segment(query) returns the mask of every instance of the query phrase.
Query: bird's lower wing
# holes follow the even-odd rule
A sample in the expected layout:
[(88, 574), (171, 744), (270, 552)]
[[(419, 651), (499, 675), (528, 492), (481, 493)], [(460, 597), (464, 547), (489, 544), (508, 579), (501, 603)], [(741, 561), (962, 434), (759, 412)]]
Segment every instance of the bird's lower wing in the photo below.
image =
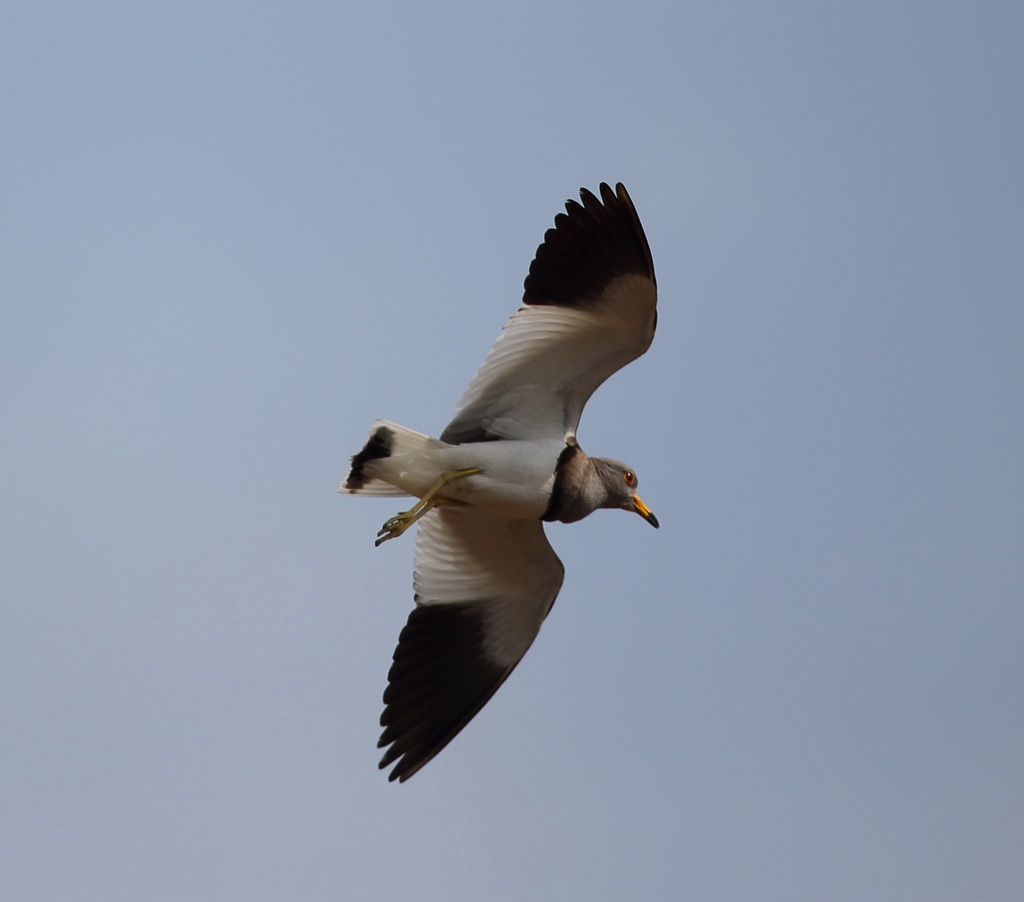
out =
[(397, 762), (388, 779), (407, 780), (437, 754), (461, 731), (498, 689), (531, 645), (562, 584), (563, 567), (548, 543), (540, 521), (505, 518), (463, 508), (438, 508), (423, 518), (418, 527), (414, 584), (417, 604), (400, 635), (385, 694), (380, 747), (389, 746), (379, 765), (383, 768)]

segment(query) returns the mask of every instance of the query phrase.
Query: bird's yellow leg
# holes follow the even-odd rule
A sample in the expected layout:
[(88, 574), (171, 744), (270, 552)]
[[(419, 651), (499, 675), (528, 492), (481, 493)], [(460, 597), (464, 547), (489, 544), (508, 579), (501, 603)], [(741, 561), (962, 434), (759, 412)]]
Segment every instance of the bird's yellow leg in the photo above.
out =
[(400, 536), (414, 523), (432, 509), (440, 505), (462, 503), (451, 499), (434, 498), (438, 491), (455, 480), (480, 473), (482, 469), (478, 467), (471, 467), (442, 473), (414, 506), (407, 511), (398, 513), (384, 523), (374, 544), (378, 546), (388, 540)]

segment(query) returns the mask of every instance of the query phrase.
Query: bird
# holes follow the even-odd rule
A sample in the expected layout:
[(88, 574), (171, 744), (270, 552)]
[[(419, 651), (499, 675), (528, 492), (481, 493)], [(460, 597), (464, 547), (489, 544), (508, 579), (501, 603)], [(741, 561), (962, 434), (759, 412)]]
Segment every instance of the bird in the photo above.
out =
[(582, 411), (590, 396), (610, 375), (648, 351), (657, 326), (657, 290), (651, 249), (631, 198), (623, 185), (600, 184), (598, 194), (580, 188), (580, 201), (568, 200), (538, 248), (525, 279), (523, 298), (459, 400), (454, 417), (437, 439), (387, 420), (377, 420), (340, 485), (341, 493), (372, 496), (414, 496), (416, 504), (383, 523), (374, 545), (397, 538), (416, 523), (413, 588), (415, 604), (399, 636), (383, 697), (380, 769), (393, 765), (388, 780), (405, 782), (443, 750), (495, 694), (533, 643), (561, 588), (565, 569), (545, 535), (544, 522), (577, 522), (601, 507), (635, 512), (657, 529), (660, 522), (638, 495), (635, 470), (615, 459), (587, 456), (575, 436)]

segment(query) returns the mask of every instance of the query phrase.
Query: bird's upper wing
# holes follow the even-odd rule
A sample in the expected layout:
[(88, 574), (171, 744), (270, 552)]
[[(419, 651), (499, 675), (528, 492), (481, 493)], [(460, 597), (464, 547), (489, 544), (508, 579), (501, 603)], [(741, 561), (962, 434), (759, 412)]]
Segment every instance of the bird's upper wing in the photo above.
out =
[(459, 401), (456, 415), (440, 438), (451, 443), (493, 440), (566, 437), (574, 434), (583, 408), (593, 391), (614, 372), (644, 353), (652, 342), (656, 324), (656, 286), (653, 263), (646, 237), (627, 190), (619, 183), (614, 190), (601, 183), (601, 199), (582, 188), (581, 203), (567, 201), (565, 214), (558, 214), (537, 251), (525, 283), (523, 306), (513, 315)]
[(388, 779), (407, 780), (444, 748), (491, 698), (532, 644), (563, 583), (563, 567), (546, 539), (541, 521), (506, 518), (468, 508), (439, 507), (424, 516), (417, 528), (414, 586), (417, 604), (401, 633), (385, 693), (379, 747), (390, 746), (379, 764), (381, 768), (397, 762)]

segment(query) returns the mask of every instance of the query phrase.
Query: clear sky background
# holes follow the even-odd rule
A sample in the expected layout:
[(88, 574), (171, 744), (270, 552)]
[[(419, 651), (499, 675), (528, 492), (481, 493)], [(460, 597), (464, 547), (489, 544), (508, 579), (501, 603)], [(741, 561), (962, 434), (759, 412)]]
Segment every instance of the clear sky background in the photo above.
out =
[[(8, 8), (0, 35), (0, 281), (4, 491), (0, 514), (0, 898), (28, 902), (261, 902), (265, 900), (698, 900), (702, 902), (1017, 902), (1024, 894), (1024, 6), (1018, 2), (823, 2), (43, 3)], [(579, 437), (586, 451), (628, 460), (663, 528), (611, 511), (548, 532), (568, 571), (563, 591), (533, 650), (487, 708), (441, 756), (402, 787), (376, 769), (380, 698), (396, 637), (411, 605), (412, 536), (374, 550), (373, 536), (396, 502), (338, 496), (334, 487), (377, 416), (437, 434), (519, 297), (532, 253), (566, 199), (605, 180), (628, 185), (651, 241), (660, 286), (660, 331), (649, 354), (607, 383), (586, 409)]]

